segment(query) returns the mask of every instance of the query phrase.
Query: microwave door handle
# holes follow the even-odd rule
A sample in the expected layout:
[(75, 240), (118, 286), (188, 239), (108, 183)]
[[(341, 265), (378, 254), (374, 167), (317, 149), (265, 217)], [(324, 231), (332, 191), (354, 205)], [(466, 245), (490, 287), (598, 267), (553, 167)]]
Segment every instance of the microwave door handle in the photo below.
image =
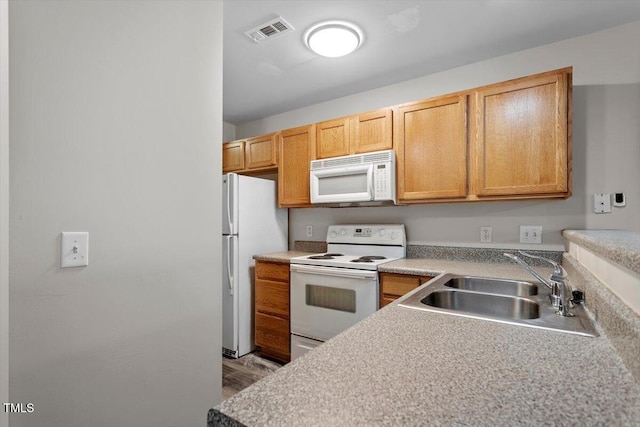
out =
[(322, 177), (330, 176), (333, 177), (358, 174), (366, 171), (368, 176), (370, 175), (374, 165), (366, 164), (364, 165), (354, 165), (314, 170), (310, 171), (311, 174), (321, 178)]

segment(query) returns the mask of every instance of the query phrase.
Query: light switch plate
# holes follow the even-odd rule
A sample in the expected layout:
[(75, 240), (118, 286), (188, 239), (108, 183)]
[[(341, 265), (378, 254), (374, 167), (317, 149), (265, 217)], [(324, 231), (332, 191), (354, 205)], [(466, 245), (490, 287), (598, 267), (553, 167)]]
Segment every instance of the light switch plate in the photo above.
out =
[(542, 244), (542, 226), (520, 226), (520, 243), (529, 243)]
[(62, 232), (61, 243), (61, 260), (60, 258), (61, 268), (88, 266), (88, 232)]
[(611, 213), (611, 195), (608, 193), (604, 193), (600, 194), (594, 194), (594, 213)]

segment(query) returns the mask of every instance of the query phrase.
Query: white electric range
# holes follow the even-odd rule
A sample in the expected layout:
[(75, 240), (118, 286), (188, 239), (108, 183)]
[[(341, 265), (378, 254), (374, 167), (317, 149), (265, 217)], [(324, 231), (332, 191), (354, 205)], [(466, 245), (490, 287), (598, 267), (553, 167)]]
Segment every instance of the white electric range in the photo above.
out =
[(379, 306), (379, 286), (377, 270), (380, 264), (406, 257), (406, 235), (404, 225), (330, 225), (327, 234), (327, 253), (292, 258), (290, 262), (291, 304), (291, 359), (293, 360), (375, 312)]

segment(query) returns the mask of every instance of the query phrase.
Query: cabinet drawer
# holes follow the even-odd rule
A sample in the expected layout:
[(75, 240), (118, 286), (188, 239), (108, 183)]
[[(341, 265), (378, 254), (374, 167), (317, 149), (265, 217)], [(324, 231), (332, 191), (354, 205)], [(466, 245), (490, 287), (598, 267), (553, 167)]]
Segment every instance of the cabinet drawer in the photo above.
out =
[(258, 261), (255, 265), (255, 274), (257, 279), (263, 279), (284, 282), (289, 283), (289, 264), (283, 264), (267, 262), (262, 262)]
[(289, 320), (267, 314), (256, 312), (255, 325), (255, 341), (256, 345), (262, 347), (263, 349), (267, 348), (286, 355), (290, 354), (290, 341)]
[(258, 279), (255, 283), (255, 307), (256, 311), (266, 312), (272, 314), (278, 315), (288, 319), (289, 317), (289, 283), (276, 282), (274, 281)]

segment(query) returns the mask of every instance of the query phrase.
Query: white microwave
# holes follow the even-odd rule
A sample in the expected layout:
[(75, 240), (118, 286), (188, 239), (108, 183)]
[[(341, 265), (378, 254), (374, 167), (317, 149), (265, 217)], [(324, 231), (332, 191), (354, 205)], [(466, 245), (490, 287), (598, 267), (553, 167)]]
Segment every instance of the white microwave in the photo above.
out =
[(391, 150), (375, 152), (310, 161), (310, 191), (312, 204), (321, 204), (326, 203), (339, 204), (375, 202), (396, 204), (396, 187), (395, 152)]

